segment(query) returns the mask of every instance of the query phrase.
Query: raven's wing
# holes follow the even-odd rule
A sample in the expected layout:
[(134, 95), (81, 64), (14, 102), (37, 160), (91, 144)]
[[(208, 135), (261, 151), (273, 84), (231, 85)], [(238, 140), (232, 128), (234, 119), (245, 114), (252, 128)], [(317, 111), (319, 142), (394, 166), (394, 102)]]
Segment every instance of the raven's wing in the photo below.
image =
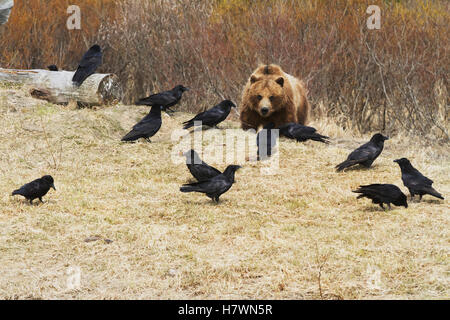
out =
[(209, 180), (222, 173), (219, 170), (203, 162), (202, 164), (198, 165), (194, 165), (195, 169), (197, 169), (198, 180), (200, 181)]
[(101, 52), (91, 53), (88, 51), (83, 57), (72, 79), (73, 82), (75, 82), (80, 85), (83, 83), (85, 79), (94, 73), (97, 68), (102, 62), (102, 54)]
[(199, 192), (204, 193), (210, 195), (220, 194), (224, 192), (230, 188), (231, 184), (225, 176), (220, 175), (212, 179), (207, 181), (185, 184), (180, 188), (180, 191), (185, 192)]
[(138, 100), (136, 104), (150, 105), (153, 106), (164, 106), (170, 105), (176, 102), (177, 98), (175, 97), (171, 91), (164, 91), (166, 92), (156, 93), (158, 94), (153, 94), (148, 97)]
[(279, 127), (280, 136), (281, 135), (282, 135), (289, 138), (294, 139), (295, 139), (293, 132), (295, 124), (293, 123), (288, 123)]
[(130, 132), (125, 135), (122, 139), (124, 141), (134, 140), (138, 139), (143, 136), (150, 137), (154, 135), (160, 128), (162, 123), (160, 117), (154, 117), (150, 112), (149, 114), (136, 124), (135, 124)]
[(352, 192), (359, 193), (360, 193), (365, 196), (372, 198), (378, 199), (382, 199), (391, 198), (391, 196), (392, 190), (387, 186), (383, 184), (373, 184), (369, 185), (364, 185), (360, 186), (357, 190)]
[(378, 147), (369, 142), (363, 145), (351, 152), (347, 159), (348, 160), (356, 160), (360, 162), (363, 162), (372, 159), (378, 155), (381, 151)]
[(430, 179), (426, 177), (416, 169), (414, 169), (414, 171), (413, 175), (416, 181), (417, 180), (419, 183), (430, 186), (433, 184), (433, 181)]
[(207, 110), (199, 113), (191, 119), (183, 122), (183, 124), (189, 124), (194, 122), (195, 121), (200, 121), (199, 118), (201, 118), (205, 112), (209, 111)]
[(224, 118), (225, 112), (222, 110), (218, 108), (214, 107), (199, 114), (195, 117), (194, 116), (194, 121), (201, 121), (205, 124), (207, 125), (209, 124), (213, 125), (217, 124), (223, 120), (224, 120)]
[(291, 131), (294, 136), (309, 135), (313, 134), (317, 131), (315, 128), (307, 126), (299, 125), (300, 124), (293, 126)]
[(13, 192), (13, 195), (17, 194), (25, 197), (29, 197), (38, 194), (40, 190), (40, 184), (38, 180), (39, 179), (37, 179), (33, 181), (24, 185), (18, 189)]

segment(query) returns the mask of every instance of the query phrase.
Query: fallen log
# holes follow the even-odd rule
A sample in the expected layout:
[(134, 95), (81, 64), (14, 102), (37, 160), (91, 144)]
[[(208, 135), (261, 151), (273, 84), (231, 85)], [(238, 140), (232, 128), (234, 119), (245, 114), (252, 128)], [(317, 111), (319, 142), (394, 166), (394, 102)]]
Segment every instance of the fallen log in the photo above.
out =
[(4, 69), (0, 68), (0, 81), (24, 85), (31, 87), (30, 93), (33, 97), (51, 102), (57, 104), (66, 104), (71, 101), (76, 101), (80, 105), (88, 106), (103, 105), (110, 105), (119, 103), (123, 96), (123, 91), (117, 76), (113, 74), (94, 74), (88, 77), (80, 87), (74, 86), (72, 79), (74, 72), (70, 71), (51, 71), (38, 69), (32, 70), (26, 70)]
[(14, 1), (12, 0), (0, 0), (0, 25), (1, 25), (5, 24), (8, 20), (10, 15), (11, 10), (14, 4)]

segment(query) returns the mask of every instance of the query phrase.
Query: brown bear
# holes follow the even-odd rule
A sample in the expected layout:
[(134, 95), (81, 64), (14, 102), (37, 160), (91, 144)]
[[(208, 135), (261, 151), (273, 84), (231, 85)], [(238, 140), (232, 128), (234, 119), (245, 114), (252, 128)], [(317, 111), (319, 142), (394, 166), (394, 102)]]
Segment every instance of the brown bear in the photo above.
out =
[(295, 77), (284, 72), (279, 65), (269, 64), (271, 65), (260, 65), (252, 74), (244, 87), (240, 109), (240, 115), (241, 127), (245, 130), (252, 128), (256, 130), (260, 127), (272, 122), (278, 127), (283, 124), (291, 122), (305, 124), (309, 113), (309, 105), (307, 99), (307, 91), (303, 82)]

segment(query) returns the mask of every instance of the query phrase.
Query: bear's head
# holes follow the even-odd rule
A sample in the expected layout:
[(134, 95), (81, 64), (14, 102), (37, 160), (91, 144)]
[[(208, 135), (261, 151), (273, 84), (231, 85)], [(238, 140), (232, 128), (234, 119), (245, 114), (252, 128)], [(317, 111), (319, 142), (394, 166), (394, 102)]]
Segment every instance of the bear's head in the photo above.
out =
[(263, 75), (265, 76), (252, 75), (250, 79), (250, 87), (248, 91), (248, 97), (253, 110), (260, 114), (263, 118), (271, 116), (275, 112), (282, 108), (286, 97), (284, 90), (285, 80), (283, 76)]

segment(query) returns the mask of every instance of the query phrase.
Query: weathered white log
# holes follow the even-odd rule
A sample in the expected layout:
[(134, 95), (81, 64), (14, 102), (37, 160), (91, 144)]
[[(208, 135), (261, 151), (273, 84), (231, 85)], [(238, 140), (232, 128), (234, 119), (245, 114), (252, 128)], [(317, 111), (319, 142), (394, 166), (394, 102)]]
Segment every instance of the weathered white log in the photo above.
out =
[(14, 1), (12, 0), (0, 0), (0, 25), (5, 24), (8, 20), (11, 10), (14, 4)]
[(77, 101), (79, 104), (92, 106), (95, 105), (107, 105), (116, 104), (120, 102), (123, 96), (123, 91), (117, 76), (113, 74), (94, 74), (90, 76), (78, 87), (73, 84), (72, 79), (74, 72), (68, 71), (51, 71), (38, 69), (32, 70), (26, 70), (4, 69), (0, 69), (0, 81), (8, 82), (25, 85), (31, 87), (30, 93), (33, 97), (46, 100), (53, 103), (60, 104), (65, 104), (71, 101)]

